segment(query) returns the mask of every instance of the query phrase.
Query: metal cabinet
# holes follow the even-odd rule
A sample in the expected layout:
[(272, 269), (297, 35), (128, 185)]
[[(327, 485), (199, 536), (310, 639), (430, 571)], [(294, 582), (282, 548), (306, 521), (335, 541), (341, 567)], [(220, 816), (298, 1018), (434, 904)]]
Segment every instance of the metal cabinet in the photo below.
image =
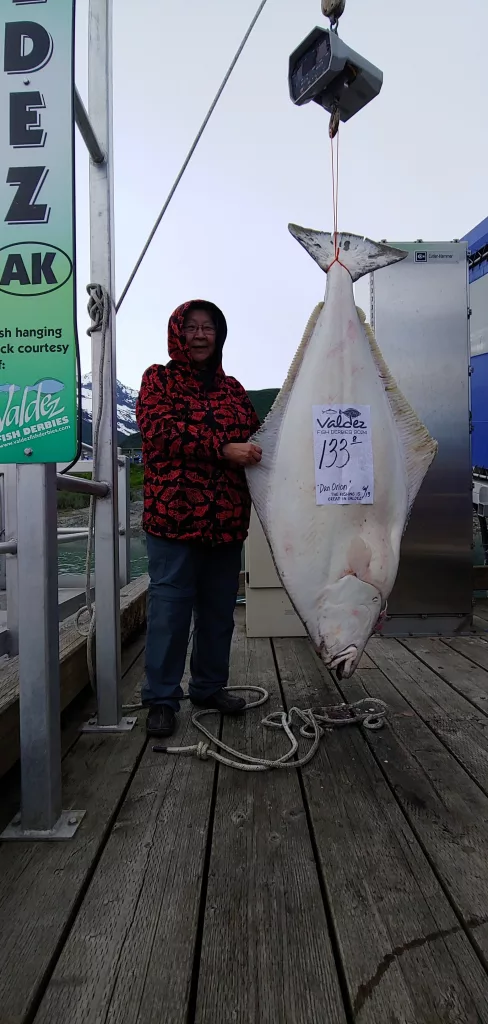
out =
[(470, 621), (472, 610), (472, 480), (470, 432), (469, 336), (467, 242), (394, 243), (409, 252), (406, 260), (371, 275), (371, 319), (379, 347), (400, 389), (439, 444), (438, 453), (422, 485), (403, 539), (398, 577), (388, 603), (389, 618), (383, 632), (390, 635), (449, 633)]

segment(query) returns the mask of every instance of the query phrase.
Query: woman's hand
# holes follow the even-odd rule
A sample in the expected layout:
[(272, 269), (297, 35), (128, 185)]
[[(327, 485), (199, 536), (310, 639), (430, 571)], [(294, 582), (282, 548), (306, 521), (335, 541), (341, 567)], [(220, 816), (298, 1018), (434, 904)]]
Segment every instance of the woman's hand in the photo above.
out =
[(262, 449), (257, 445), (251, 442), (244, 443), (228, 443), (222, 449), (222, 453), (224, 458), (236, 465), (243, 467), (253, 466), (259, 463), (262, 457)]

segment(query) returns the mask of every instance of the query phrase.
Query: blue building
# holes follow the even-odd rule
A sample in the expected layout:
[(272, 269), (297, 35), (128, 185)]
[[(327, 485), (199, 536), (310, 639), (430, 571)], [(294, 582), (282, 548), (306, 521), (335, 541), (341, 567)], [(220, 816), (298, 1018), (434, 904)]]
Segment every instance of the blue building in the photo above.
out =
[(471, 378), (471, 398), (473, 431), (472, 436), (472, 466), (488, 468), (488, 217), (464, 236), (468, 244), (471, 319), (470, 320), (472, 377)]

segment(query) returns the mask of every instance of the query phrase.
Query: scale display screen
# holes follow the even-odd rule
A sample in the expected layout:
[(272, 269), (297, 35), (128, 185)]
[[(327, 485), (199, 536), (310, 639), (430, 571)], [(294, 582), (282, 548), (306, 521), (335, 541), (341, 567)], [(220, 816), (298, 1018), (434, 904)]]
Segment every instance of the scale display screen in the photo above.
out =
[(331, 49), (328, 35), (324, 33), (322, 37), (317, 38), (315, 42), (310, 47), (297, 61), (291, 75), (291, 87), (294, 101), (299, 102), (329, 69), (331, 60)]

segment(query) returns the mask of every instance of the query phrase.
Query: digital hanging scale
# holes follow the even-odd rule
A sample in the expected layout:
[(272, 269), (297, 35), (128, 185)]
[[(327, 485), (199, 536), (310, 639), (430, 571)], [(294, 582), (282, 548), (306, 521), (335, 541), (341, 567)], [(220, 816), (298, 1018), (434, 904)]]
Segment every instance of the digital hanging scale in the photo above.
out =
[(383, 83), (383, 72), (345, 44), (335, 31), (316, 27), (291, 55), (289, 62), (289, 86), (291, 98), (294, 104), (300, 106), (313, 100), (330, 113), (338, 113), (341, 121), (347, 121), (379, 94)]

